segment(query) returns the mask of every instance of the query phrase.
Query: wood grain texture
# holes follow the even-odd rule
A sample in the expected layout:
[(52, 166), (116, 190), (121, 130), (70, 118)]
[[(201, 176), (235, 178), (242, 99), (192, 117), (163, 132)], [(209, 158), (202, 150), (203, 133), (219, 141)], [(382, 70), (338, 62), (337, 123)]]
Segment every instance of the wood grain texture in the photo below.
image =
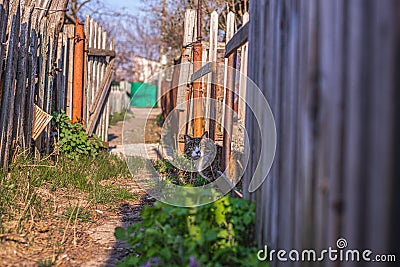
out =
[[(399, 222), (396, 210), (400, 197), (390, 185), (397, 184), (395, 161), (399, 159), (399, 141), (394, 137), (399, 128), (395, 118), (399, 113), (395, 98), (399, 96), (398, 89), (398, 33), (400, 25), (398, 14), (400, 6), (396, 1), (320, 1), (273, 0), (251, 2), (248, 69), (250, 78), (254, 80), (268, 100), (274, 114), (279, 140), (275, 161), (268, 178), (256, 193), (244, 193), (246, 197), (256, 202), (256, 236), (261, 247), (265, 244), (273, 248), (322, 249), (330, 246), (335, 247), (338, 238), (345, 238), (351, 248), (367, 247), (377, 251), (393, 251), (399, 246), (398, 231), (392, 220)], [(243, 181), (244, 187), (251, 179), (261, 152), (256, 149), (262, 141), (257, 128), (263, 127), (264, 121), (257, 122), (249, 111), (246, 115), (246, 128), (249, 132), (250, 162)], [(270, 266), (356, 266), (356, 262), (332, 262), (306, 263), (273, 261)], [(247, 102), (255, 107), (259, 103), (251, 92), (247, 92)]]

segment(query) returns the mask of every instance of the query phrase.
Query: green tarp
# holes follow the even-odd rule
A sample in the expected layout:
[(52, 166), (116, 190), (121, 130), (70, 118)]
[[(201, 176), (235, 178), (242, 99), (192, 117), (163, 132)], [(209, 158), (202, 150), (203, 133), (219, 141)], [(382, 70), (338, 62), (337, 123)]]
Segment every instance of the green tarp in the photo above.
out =
[(131, 82), (131, 99), (130, 106), (137, 107), (153, 107), (156, 105), (157, 97), (157, 87), (154, 85), (138, 82)]

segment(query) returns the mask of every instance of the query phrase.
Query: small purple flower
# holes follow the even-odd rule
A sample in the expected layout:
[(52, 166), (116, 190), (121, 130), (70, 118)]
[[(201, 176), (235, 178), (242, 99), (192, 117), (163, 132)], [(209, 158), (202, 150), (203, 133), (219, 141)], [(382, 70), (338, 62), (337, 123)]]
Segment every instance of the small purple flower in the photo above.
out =
[(153, 263), (157, 266), (159, 266), (160, 263), (160, 259), (156, 257), (151, 259), (151, 263)]
[(197, 261), (195, 260), (193, 256), (190, 256), (189, 262), (189, 266), (192, 267), (199, 267), (199, 265)]
[(147, 261), (145, 265), (141, 265), (140, 267), (151, 267), (151, 265), (150, 261)]

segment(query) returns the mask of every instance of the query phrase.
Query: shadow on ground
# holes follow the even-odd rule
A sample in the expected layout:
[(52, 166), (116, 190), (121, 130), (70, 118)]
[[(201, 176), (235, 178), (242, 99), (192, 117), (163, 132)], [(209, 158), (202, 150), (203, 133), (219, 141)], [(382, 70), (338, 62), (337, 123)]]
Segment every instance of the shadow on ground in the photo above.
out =
[[(152, 206), (156, 200), (148, 195), (144, 195), (140, 200), (140, 204), (134, 205), (125, 204), (121, 205), (120, 210), (120, 227), (126, 228), (129, 226), (141, 221), (140, 213), (144, 206)], [(112, 246), (112, 250), (106, 263), (101, 267), (108, 267), (115, 266), (119, 262), (123, 260), (128, 254), (129, 256), (130, 249), (129, 245), (122, 241), (116, 240)]]

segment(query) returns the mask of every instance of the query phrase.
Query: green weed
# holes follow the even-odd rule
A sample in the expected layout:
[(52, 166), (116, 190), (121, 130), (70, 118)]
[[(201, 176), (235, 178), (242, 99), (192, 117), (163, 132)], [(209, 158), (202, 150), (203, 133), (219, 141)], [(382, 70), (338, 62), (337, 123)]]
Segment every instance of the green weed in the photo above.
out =
[(94, 134), (92, 138), (89, 138), (82, 124), (78, 122), (72, 123), (69, 118), (63, 110), (59, 112), (54, 112), (53, 114), (54, 122), (58, 129), (58, 140), (57, 144), (61, 153), (62, 152), (66, 157), (73, 159), (77, 159), (83, 156), (90, 156), (94, 157), (98, 154), (99, 150), (103, 145), (102, 141)]
[(79, 219), (79, 221), (84, 222), (90, 222), (92, 217), (92, 215), (90, 211), (89, 210), (75, 207), (68, 207), (66, 211), (65, 211), (63, 215), (64, 219), (69, 220), (69, 218), (72, 218), (72, 222), (75, 218)]
[(127, 241), (132, 247), (132, 253), (116, 266), (140, 266), (144, 265), (159, 266), (207, 266), (211, 267), (224, 266), (268, 266), (268, 263), (257, 261), (257, 248), (254, 241), (252, 229), (254, 229), (255, 217), (254, 204), (244, 199), (225, 197), (213, 203), (195, 208), (187, 208), (171, 206), (157, 201), (153, 207), (145, 207), (141, 213), (143, 221), (130, 226), (126, 230), (118, 226), (115, 231), (115, 235), (118, 239)]
[(125, 110), (120, 113), (113, 113), (110, 117), (110, 125), (116, 125), (119, 121), (123, 121), (125, 117), (126, 113), (126, 111)]
[(56, 263), (50, 258), (44, 258), (37, 262), (38, 266), (39, 267), (48, 267), (55, 266)]

